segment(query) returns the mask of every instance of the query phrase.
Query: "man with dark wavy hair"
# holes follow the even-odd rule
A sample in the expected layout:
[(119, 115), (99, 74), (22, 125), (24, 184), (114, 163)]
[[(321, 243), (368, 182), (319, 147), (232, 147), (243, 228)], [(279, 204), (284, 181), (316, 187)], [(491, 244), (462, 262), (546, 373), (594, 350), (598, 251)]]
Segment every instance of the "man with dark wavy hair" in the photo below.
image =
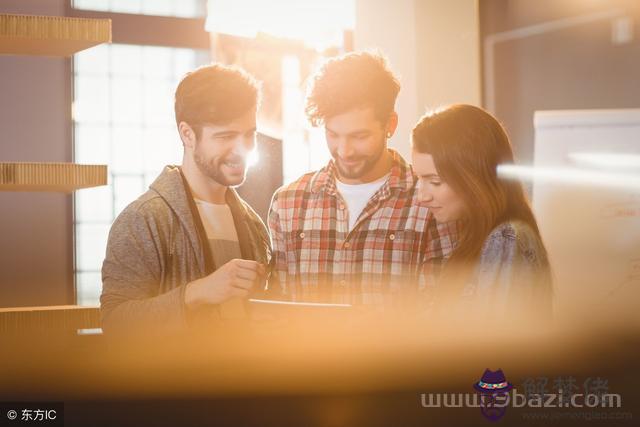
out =
[(326, 302), (360, 304), (379, 307), (404, 306), (404, 302), (413, 302), (422, 283), (418, 279), (425, 263), (445, 257), (452, 245), (444, 225), (439, 231), (435, 222), (427, 220), (428, 209), (419, 199), (415, 188), (416, 180), (411, 168), (397, 152), (387, 147), (387, 142), (394, 134), (399, 120), (394, 105), (401, 86), (382, 55), (368, 52), (355, 52), (327, 61), (312, 78), (306, 104), (306, 113), (313, 126), (324, 126), (327, 144), (333, 159), (324, 168), (307, 174), (278, 190), (273, 198), (269, 216), (275, 267), (269, 286), (271, 292), (280, 293), (295, 301)]
[(183, 331), (200, 320), (224, 317), (226, 312), (242, 310), (242, 300), (265, 278), (265, 266), (270, 260), (269, 240), (266, 228), (258, 216), (238, 195), (234, 188), (245, 181), (248, 154), (255, 148), (256, 112), (259, 101), (259, 89), (254, 79), (242, 70), (216, 64), (200, 68), (186, 75), (179, 84), (175, 96), (175, 117), (183, 148), (183, 160), (181, 166), (167, 166), (146, 192), (124, 210), (115, 221), (110, 232), (106, 256), (102, 267), (103, 290), (101, 297), (101, 310), (104, 331)]

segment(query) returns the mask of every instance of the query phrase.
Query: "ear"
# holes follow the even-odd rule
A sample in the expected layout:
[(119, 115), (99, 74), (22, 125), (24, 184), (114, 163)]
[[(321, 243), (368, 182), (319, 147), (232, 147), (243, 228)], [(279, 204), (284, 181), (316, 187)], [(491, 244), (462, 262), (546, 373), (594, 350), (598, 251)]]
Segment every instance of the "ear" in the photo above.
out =
[(387, 122), (385, 131), (387, 136), (390, 138), (395, 132), (397, 128), (398, 124), (398, 116), (396, 112), (394, 112), (396, 111), (392, 112)]
[(196, 142), (196, 136), (195, 132), (189, 124), (183, 121), (178, 124), (178, 131), (184, 147), (194, 149)]

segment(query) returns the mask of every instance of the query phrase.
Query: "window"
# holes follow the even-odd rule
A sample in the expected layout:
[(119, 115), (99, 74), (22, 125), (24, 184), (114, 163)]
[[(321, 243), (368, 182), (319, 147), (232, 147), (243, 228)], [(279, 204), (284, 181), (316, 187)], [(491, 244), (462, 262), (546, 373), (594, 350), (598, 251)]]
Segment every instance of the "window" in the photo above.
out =
[(200, 0), (74, 0), (74, 8), (76, 9), (135, 14), (163, 16), (184, 17), (196, 17), (205, 15), (205, 3)]

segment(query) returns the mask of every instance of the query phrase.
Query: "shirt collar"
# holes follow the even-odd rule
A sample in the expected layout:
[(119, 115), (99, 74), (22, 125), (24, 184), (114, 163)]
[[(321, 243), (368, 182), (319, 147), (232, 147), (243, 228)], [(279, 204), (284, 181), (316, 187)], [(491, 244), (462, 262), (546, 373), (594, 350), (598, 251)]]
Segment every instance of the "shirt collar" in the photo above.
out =
[[(402, 157), (398, 152), (392, 149), (387, 149), (392, 157), (392, 165), (389, 178), (382, 188), (383, 195), (389, 195), (393, 190), (408, 191), (414, 187), (416, 180), (411, 167)], [(337, 192), (336, 184), (337, 174), (335, 162), (332, 158), (327, 165), (316, 173), (312, 180), (311, 192), (316, 193), (322, 191), (331, 196), (335, 196)]]

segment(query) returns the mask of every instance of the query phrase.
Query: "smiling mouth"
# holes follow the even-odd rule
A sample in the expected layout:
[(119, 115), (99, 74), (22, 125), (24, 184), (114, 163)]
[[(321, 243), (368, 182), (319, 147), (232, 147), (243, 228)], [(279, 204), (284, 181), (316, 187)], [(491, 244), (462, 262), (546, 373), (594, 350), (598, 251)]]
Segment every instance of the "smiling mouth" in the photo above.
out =
[(237, 170), (243, 169), (244, 167), (244, 163), (240, 162), (224, 162), (223, 164), (229, 168)]

